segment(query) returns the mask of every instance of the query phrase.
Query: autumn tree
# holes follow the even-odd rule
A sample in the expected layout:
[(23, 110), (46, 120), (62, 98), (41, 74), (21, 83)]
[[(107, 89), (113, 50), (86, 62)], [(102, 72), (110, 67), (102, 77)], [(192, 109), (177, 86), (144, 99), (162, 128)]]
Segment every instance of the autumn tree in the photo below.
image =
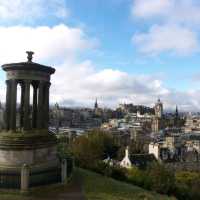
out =
[(115, 143), (113, 137), (108, 133), (98, 130), (93, 130), (81, 136), (77, 137), (73, 143), (72, 142), (71, 150), (75, 158), (79, 165), (83, 167), (90, 167), (94, 166), (97, 162), (102, 160), (109, 156), (110, 157), (115, 157), (117, 153), (118, 147)]

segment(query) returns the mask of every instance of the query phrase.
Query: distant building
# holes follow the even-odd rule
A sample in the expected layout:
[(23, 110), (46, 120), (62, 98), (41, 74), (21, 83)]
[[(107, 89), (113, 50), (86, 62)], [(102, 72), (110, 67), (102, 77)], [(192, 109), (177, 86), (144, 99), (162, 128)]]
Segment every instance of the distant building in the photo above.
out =
[(100, 108), (99, 108), (97, 100), (97, 97), (94, 105), (94, 117), (98, 117), (96, 118), (103, 116), (103, 110)]
[(94, 109), (98, 109), (98, 104), (97, 99), (96, 97), (95, 106), (94, 104)]
[(161, 147), (160, 149), (160, 144), (158, 143), (153, 143), (153, 142), (149, 144), (149, 154), (153, 154), (157, 160), (160, 160), (161, 154), (160, 156)]
[(156, 117), (161, 118), (163, 117), (163, 104), (160, 100), (159, 98), (158, 100), (154, 107), (155, 115)]
[(161, 101), (160, 100), (159, 98), (158, 100), (154, 107), (155, 116), (153, 117), (152, 126), (152, 132), (155, 132), (156, 133), (160, 131), (163, 127), (163, 105)]
[(129, 154), (129, 147), (127, 147), (125, 151), (125, 155), (121, 162), (120, 161), (120, 166), (126, 168), (130, 169), (131, 168), (134, 166), (138, 167), (139, 168), (145, 168), (151, 163), (156, 161), (156, 160), (153, 154)]
[(59, 127), (77, 128), (86, 129), (96, 128), (100, 127), (103, 121), (104, 120), (108, 117), (109, 118), (112, 114), (112, 110), (110, 115), (110, 113), (108, 113), (109, 117), (108, 115), (107, 117), (107, 112), (99, 108), (98, 109), (98, 105), (96, 105), (96, 110), (89, 108), (71, 108), (59, 107), (59, 111), (56, 106), (51, 108), (50, 113), (50, 126), (53, 127), (57, 127), (59, 124)]
[(200, 133), (200, 117), (198, 116), (188, 116), (186, 119), (185, 126), (184, 128), (186, 133), (194, 132), (199, 133)]
[(126, 103), (122, 104), (119, 104), (118, 110), (119, 110), (123, 113), (136, 113), (138, 112), (142, 114), (142, 115), (148, 113), (146, 114), (150, 114), (150, 115), (154, 113), (154, 110), (151, 108), (146, 106), (140, 105), (134, 105), (131, 103), (129, 104), (125, 104)]
[(179, 127), (179, 118), (178, 107), (176, 104), (176, 107), (174, 119), (174, 127)]
[(199, 135), (194, 133), (189, 135), (188, 134), (180, 133), (173, 133), (170, 135), (165, 136), (162, 140), (151, 142), (149, 145), (149, 154), (154, 154), (157, 160), (165, 162), (199, 162), (200, 160), (200, 137)]

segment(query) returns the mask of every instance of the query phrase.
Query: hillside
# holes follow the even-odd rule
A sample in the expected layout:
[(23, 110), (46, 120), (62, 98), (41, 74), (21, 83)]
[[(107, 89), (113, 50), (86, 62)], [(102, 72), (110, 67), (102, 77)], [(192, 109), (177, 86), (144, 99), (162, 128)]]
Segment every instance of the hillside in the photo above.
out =
[(73, 176), (72, 180), (68, 183), (62, 185), (58, 184), (40, 187), (36, 188), (32, 188), (27, 194), (23, 195), (19, 192), (15, 191), (10, 191), (0, 190), (0, 200), (64, 200), (62, 199), (69, 200), (175, 200), (175, 198), (171, 198), (166, 196), (160, 195), (156, 193), (144, 190), (144, 189), (128, 184), (106, 177), (100, 175), (93, 172), (82, 169), (76, 169)]
[(80, 169), (78, 169), (78, 173), (82, 176), (83, 180), (83, 189), (85, 196), (87, 200), (174, 200), (175, 198), (164, 196), (153, 192), (147, 191), (139, 187), (128, 184), (109, 178), (100, 175), (86, 170)]

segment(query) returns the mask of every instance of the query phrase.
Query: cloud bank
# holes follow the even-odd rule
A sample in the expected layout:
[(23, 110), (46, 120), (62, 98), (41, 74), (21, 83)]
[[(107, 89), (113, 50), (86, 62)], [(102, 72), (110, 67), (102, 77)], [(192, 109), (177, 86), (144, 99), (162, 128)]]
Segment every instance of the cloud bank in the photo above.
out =
[(44, 19), (50, 17), (55, 17), (60, 19), (64, 19), (68, 17), (69, 15), (69, 10), (64, 0), (13, 0), (0, 0), (0, 17), (2, 22), (8, 22), (6, 21), (17, 22), (32, 22), (39, 19)]
[[(26, 60), (25, 50), (35, 50), (34, 61), (52, 65), (56, 68), (56, 73), (52, 76), (51, 97), (50, 99), (52, 104), (56, 102), (66, 106), (92, 106), (96, 97), (98, 98), (101, 106), (116, 107), (118, 103), (127, 103), (142, 104), (152, 106), (159, 96), (162, 99), (166, 108), (175, 108), (176, 103), (184, 110), (197, 110), (200, 99), (199, 91), (192, 91), (180, 92), (166, 87), (161, 78), (153, 76), (130, 74), (121, 70), (115, 70), (109, 67), (103, 67), (99, 71), (92, 60), (79, 59), (79, 56), (86, 51), (92, 51), (97, 49), (97, 40), (88, 35), (82, 28), (69, 26), (63, 23), (52, 26), (43, 26), (39, 25), (35, 26), (22, 25), (0, 26), (0, 64), (22, 61)], [(179, 5), (174, 1), (170, 0), (135, 0), (132, 6), (132, 15), (139, 20), (151, 20), (153, 18), (160, 18), (156, 24), (152, 24), (149, 29), (145, 32), (138, 33), (133, 36), (132, 41), (138, 48), (140, 52), (147, 54), (156, 54), (164, 52), (171, 52), (179, 54), (187, 54), (198, 51), (198, 37), (193, 28), (198, 23), (198, 19), (194, 24), (187, 24), (200, 16), (196, 11), (196, 7), (192, 0), (188, 10), (186, 9), (186, 1), (180, 1), (179, 6), (185, 8), (184, 12), (175, 12), (175, 7)], [(0, 0), (0, 19), (12, 22), (22, 21), (33, 21), (52, 16), (59, 18), (65, 18), (69, 16), (69, 11), (63, 0), (49, 0), (47, 6), (47, 0), (23, 0), (9, 1)], [(2, 76), (0, 83), (0, 100), (5, 102), (5, 76)], [(192, 10), (192, 15), (188, 15), (189, 10)], [(172, 18), (168, 18), (170, 12)], [(1, 75), (4, 74), (1, 70)]]
[(186, 55), (190, 55), (194, 53), (199, 52), (199, 39), (198, 33), (200, 21), (200, 2), (197, 0), (133, 0), (131, 11), (132, 16), (134, 20), (142, 21), (142, 23), (146, 23), (148, 30), (134, 34), (132, 40), (134, 45), (138, 48), (141, 53), (150, 54), (171, 53), (185, 56)]
[(1, 58), (0, 63), (5, 62), (21, 61), (25, 58), (24, 53), (29, 49), (36, 52), (35, 57), (36, 60), (46, 60), (50, 59), (52, 61), (61, 61), (67, 57), (71, 57), (80, 51), (88, 49), (95, 47), (96, 43), (95, 39), (91, 39), (89, 40), (83, 30), (79, 28), (72, 28), (63, 24), (59, 24), (61, 25), (56, 25), (52, 27), (44, 26), (33, 27), (23, 26), (0, 27), (0, 50)]
[[(27, 60), (26, 59), (25, 51), (28, 49), (36, 52), (34, 59), (37, 62), (41, 62), (45, 64), (52, 63), (56, 69), (56, 73), (52, 76), (51, 97), (51, 104), (58, 102), (59, 104), (67, 106), (92, 106), (96, 97), (98, 98), (101, 106), (111, 107), (115, 107), (120, 103), (127, 103), (142, 104), (152, 106), (159, 96), (164, 102), (166, 108), (174, 108), (177, 103), (182, 109), (187, 110), (191, 109), (195, 110), (198, 106), (198, 102), (200, 99), (200, 95), (196, 95), (197, 91), (182, 92), (182, 93), (165, 87), (161, 78), (152, 76), (142, 75), (137, 76), (132, 74), (127, 73), (121, 70), (114, 70), (111, 68), (106, 67), (101, 70), (97, 70), (97, 68), (92, 60), (86, 60), (78, 61), (76, 56), (86, 51), (91, 51), (96, 48), (96, 40), (89, 37), (81, 28), (73, 28), (63, 24), (62, 24), (51, 27), (44, 26), (32, 27), (24, 26), (4, 27), (0, 27), (0, 52), (1, 64), (9, 62), (15, 62)], [(1, 80), (0, 95), (0, 99), (5, 102), (5, 77)]]

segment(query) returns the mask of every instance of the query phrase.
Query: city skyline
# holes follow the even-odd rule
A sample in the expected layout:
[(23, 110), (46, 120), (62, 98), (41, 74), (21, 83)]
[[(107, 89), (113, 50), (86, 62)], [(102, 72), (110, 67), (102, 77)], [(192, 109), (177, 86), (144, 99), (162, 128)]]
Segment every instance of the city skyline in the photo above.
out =
[[(158, 98), (161, 98), (166, 109), (174, 109), (177, 103), (180, 110), (194, 111), (199, 110), (200, 94), (199, 96), (200, 80), (199, 60), (200, 32), (198, 27), (200, 19), (200, 3), (196, 0), (115, 0), (106, 1), (94, 0), (80, 0), (76, 3), (72, 0), (40, 0), (10, 1), (0, 1), (0, 64), (11, 62), (26, 61), (25, 50), (33, 50), (35, 53), (33, 62), (41, 62), (56, 68), (57, 72), (52, 81), (51, 98), (53, 103), (57, 102), (62, 105), (69, 106), (87, 106), (93, 104), (96, 97), (103, 107), (115, 107), (120, 103), (125, 103), (143, 104), (152, 107)], [(0, 100), (5, 102), (5, 76), (1, 69), (0, 74)]]

